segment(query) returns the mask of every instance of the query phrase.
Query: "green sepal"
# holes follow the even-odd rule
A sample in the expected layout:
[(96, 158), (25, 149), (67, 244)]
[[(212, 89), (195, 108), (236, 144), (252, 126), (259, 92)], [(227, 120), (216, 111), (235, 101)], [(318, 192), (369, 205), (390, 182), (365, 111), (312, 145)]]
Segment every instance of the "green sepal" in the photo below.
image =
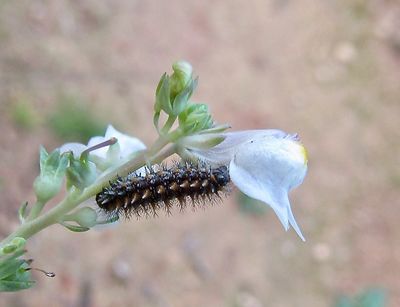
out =
[(160, 111), (156, 112), (155, 111), (153, 118), (153, 123), (158, 133), (160, 132), (159, 125)]
[(87, 228), (93, 227), (97, 222), (97, 212), (93, 208), (87, 207), (83, 207), (76, 210), (70, 214), (65, 215), (62, 219), (63, 222), (67, 221), (71, 221), (76, 223), (80, 226)]
[(171, 76), (166, 73), (163, 74), (157, 86), (156, 93), (156, 97), (154, 107), (154, 113), (153, 122), (158, 131), (158, 122), (161, 111), (163, 111), (170, 116), (178, 116), (186, 107), (193, 92), (197, 85), (198, 79), (192, 79), (192, 67), (188, 62), (182, 61), (178, 61), (173, 64), (173, 72)]
[(54, 150), (51, 154), (48, 154), (44, 147), (40, 145), (40, 171), (41, 175), (48, 175), (52, 174), (54, 176), (58, 177), (63, 175), (68, 165), (68, 158), (64, 155), (60, 154), (60, 153), (59, 149)]
[(10, 259), (12, 260), (8, 261), (0, 266), (0, 280), (4, 279), (11, 275), (16, 273), (16, 272), (25, 261), (26, 260), (18, 259)]
[(77, 225), (73, 225), (65, 222), (59, 222), (61, 225), (65, 227), (69, 230), (73, 232), (85, 232), (89, 230), (90, 230), (90, 228)]
[(18, 214), (20, 222), (23, 223), (25, 222), (25, 218), (27, 217), (27, 211), (28, 203), (27, 201), (23, 203), (20, 207), (18, 211)]
[(22, 260), (22, 264), (18, 267), (14, 274), (12, 274), (3, 279), (0, 280), (0, 287), (1, 291), (18, 291), (26, 289), (32, 287), (35, 282), (31, 278), (31, 273), (29, 269), (28, 263), (24, 260)]
[(179, 140), (179, 144), (183, 146), (184, 148), (195, 149), (199, 149), (203, 150), (212, 148), (219, 144), (226, 139), (225, 138), (222, 134), (212, 133), (214, 134), (197, 134), (190, 136), (184, 137)]
[(173, 73), (170, 78), (170, 94), (171, 100), (174, 100), (177, 95), (184, 90), (185, 86), (186, 88), (188, 84), (192, 79), (192, 75), (193, 69), (190, 63), (181, 60), (176, 62), (172, 64)]
[(154, 110), (155, 112), (159, 112), (162, 110), (171, 116), (172, 112), (172, 106), (170, 96), (170, 91), (169, 76), (165, 73), (164, 73), (160, 80), (160, 81), (157, 87), (156, 94), (156, 101), (154, 106)]
[(114, 215), (112, 216), (111, 216), (104, 220), (97, 221), (96, 225), (104, 225), (113, 223), (118, 221), (119, 220), (119, 216), (118, 215)]
[(208, 106), (204, 104), (189, 104), (183, 112), (178, 117), (179, 121), (179, 125), (182, 130), (187, 134), (191, 134), (199, 132), (203, 130), (211, 128), (213, 125), (213, 121), (211, 116), (209, 113)]
[(227, 124), (220, 124), (222, 125), (218, 125), (211, 127), (211, 128), (200, 131), (199, 134), (206, 134), (217, 133), (221, 133), (225, 131), (226, 130), (231, 128), (231, 126)]
[(4, 253), (0, 258), (0, 292), (10, 291), (17, 291), (29, 288), (35, 283), (31, 278), (31, 273), (27, 270), (29, 267), (27, 261), (23, 259), (17, 259), (21, 256), (27, 251), (23, 249), (25, 243), (25, 239), (19, 237), (15, 237), (7, 246), (13, 245), (17, 246), (17, 250), (14, 253), (6, 255)]
[(175, 116), (177, 116), (182, 112), (183, 112), (189, 101), (189, 100), (197, 86), (198, 82), (198, 78), (197, 77), (194, 81), (192, 78), (181, 92), (177, 94), (173, 101), (172, 106), (173, 112), (171, 113)]
[(68, 158), (66, 154), (60, 154), (60, 151), (57, 149), (52, 152), (49, 155), (42, 145), (40, 148), (40, 172), (39, 176), (35, 179), (34, 184), (34, 188), (37, 198), (40, 202), (45, 203), (52, 198), (59, 192), (61, 188), (64, 175), (68, 166)]
[(67, 181), (67, 187), (70, 188), (74, 186), (79, 189), (82, 190), (94, 182), (97, 176), (96, 170), (96, 166), (93, 162), (89, 161), (89, 157), (86, 153), (81, 155), (79, 159), (75, 158), (73, 154), (69, 153), (69, 166), (66, 171)]

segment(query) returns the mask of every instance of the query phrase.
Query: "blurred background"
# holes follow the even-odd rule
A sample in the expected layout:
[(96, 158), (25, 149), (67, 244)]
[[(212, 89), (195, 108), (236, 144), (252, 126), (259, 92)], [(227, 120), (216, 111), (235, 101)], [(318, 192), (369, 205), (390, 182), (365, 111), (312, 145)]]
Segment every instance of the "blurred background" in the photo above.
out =
[(28, 256), (35, 259), (35, 266), (57, 273), (53, 280), (35, 272), (36, 287), (17, 293), (0, 294), (0, 306), (221, 306), (244, 307), (275, 306), (313, 306), (366, 307), (400, 306), (400, 103), (400, 5), (398, 1), (320, 0), (178, 1), (109, 0), (67, 1), (0, 0), (0, 234), (2, 238), (18, 225), (17, 210), (22, 201), (34, 201), (32, 183), (38, 172), (38, 149), (40, 144), (51, 150), (70, 140), (85, 142), (93, 135), (101, 135), (108, 123), (151, 144), (157, 136), (151, 120), (155, 89), (162, 72), (171, 72), (171, 64), (180, 58), (191, 62), (200, 80), (193, 100), (208, 103), (217, 123), (231, 123), (233, 129), (279, 128), (292, 133), (298, 131), (309, 152), (309, 173), (303, 185), (291, 195), (293, 210), (307, 240), (304, 244), (292, 230), (286, 233), (271, 210), (234, 193), (220, 205), (207, 210), (151, 219), (132, 220), (110, 229), (80, 233), (69, 232), (58, 225), (44, 231), (29, 241)]

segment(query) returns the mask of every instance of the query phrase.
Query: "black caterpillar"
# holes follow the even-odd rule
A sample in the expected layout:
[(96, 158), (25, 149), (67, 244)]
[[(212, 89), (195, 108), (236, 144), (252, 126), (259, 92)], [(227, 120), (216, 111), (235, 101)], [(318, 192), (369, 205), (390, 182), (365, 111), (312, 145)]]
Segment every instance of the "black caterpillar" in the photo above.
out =
[(139, 217), (144, 213), (147, 217), (151, 213), (156, 216), (158, 210), (163, 209), (169, 214), (171, 209), (174, 204), (178, 205), (181, 211), (186, 207), (188, 200), (192, 201), (193, 208), (200, 206), (205, 204), (207, 200), (211, 202), (220, 197), (219, 193), (225, 191), (230, 181), (229, 172), (227, 166), (221, 166), (214, 169), (200, 162), (196, 164), (192, 163), (177, 164), (172, 167), (161, 166), (159, 170), (155, 170), (154, 167), (150, 167), (144, 176), (133, 173), (124, 178), (118, 177), (114, 182), (110, 182), (110, 186), (103, 188), (102, 192), (96, 194), (96, 202), (101, 209), (108, 214), (113, 216), (118, 215), (122, 215), (128, 218), (134, 215)]

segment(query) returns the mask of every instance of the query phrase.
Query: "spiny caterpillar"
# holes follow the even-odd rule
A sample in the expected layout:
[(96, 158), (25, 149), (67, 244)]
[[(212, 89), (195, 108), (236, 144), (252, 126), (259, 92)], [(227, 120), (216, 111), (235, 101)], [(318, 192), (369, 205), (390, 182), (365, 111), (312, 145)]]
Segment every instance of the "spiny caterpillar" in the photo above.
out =
[(124, 216), (128, 218), (134, 215), (139, 217), (144, 213), (147, 217), (151, 213), (156, 216), (158, 210), (164, 209), (169, 216), (172, 205), (177, 204), (181, 211), (186, 207), (188, 200), (191, 200), (193, 208), (204, 205), (207, 200), (211, 202), (220, 197), (219, 193), (225, 191), (230, 179), (228, 168), (224, 166), (213, 168), (201, 162), (195, 163), (186, 162), (175, 165), (169, 168), (165, 166), (161, 166), (157, 171), (153, 165), (148, 169), (145, 175), (140, 175), (136, 173), (132, 173), (124, 178), (118, 177), (114, 182), (110, 182), (110, 186), (104, 188), (101, 192), (96, 195), (96, 201), (99, 207), (107, 214), (113, 216)]

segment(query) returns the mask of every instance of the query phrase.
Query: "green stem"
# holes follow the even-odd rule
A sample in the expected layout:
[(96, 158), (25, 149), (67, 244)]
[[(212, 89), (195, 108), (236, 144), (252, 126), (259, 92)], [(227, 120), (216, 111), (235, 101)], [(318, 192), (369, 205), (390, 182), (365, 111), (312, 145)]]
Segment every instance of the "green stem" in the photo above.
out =
[(27, 239), (47, 227), (58, 222), (61, 218), (63, 216), (75, 208), (80, 204), (100, 192), (103, 187), (109, 184), (109, 180), (111, 180), (118, 175), (124, 175), (141, 167), (148, 161), (152, 163), (159, 163), (176, 152), (176, 146), (172, 143), (170, 146), (147, 158), (146, 154), (142, 153), (137, 157), (121, 166), (108, 175), (102, 177), (100, 181), (96, 182), (82, 191), (76, 189), (69, 193), (69, 195), (57, 205), (42, 215), (23, 224), (16, 230), (1, 242), (0, 246), (1, 246), (9, 242), (16, 237), (22, 237)]
[(174, 116), (170, 115), (167, 120), (162, 129), (161, 130), (161, 135), (163, 135), (167, 134), (173, 125), (176, 119), (176, 116)]
[(39, 215), (43, 208), (45, 204), (45, 202), (37, 200), (37, 201), (33, 206), (28, 216), (25, 221), (27, 222), (34, 219)]

